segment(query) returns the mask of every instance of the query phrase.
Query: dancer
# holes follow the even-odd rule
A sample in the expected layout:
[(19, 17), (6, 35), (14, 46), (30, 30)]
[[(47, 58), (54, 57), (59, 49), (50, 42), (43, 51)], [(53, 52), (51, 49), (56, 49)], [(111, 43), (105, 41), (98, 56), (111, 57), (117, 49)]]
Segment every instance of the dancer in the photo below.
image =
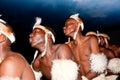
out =
[(32, 64), (33, 69), (37, 72), (41, 72), (48, 80), (76, 80), (77, 78), (78, 72), (78, 68), (77, 64), (73, 61), (72, 60), (72, 52), (69, 46), (65, 44), (55, 44), (55, 38), (51, 30), (48, 30), (50, 29), (44, 26), (40, 25), (41, 21), (41, 20), (42, 19), (37, 17), (36, 19), (36, 23), (34, 24), (32, 33), (28, 36), (30, 36), (30, 39), (29, 40), (32, 47), (37, 49), (40, 53), (33, 61)]
[(4, 20), (0, 19), (0, 80), (35, 80), (35, 78), (31, 68), (28, 62), (27, 61), (20, 53), (12, 51), (11, 48), (11, 44), (15, 42), (15, 37), (13, 32), (11, 28)]
[[(120, 69), (119, 70), (120, 65), (119, 67), (120, 63), (120, 60), (115, 54), (113, 50), (106, 47), (107, 44), (107, 39), (109, 39), (111, 38), (106, 34), (104, 33), (99, 33), (97, 30), (97, 33), (92, 31), (89, 32), (88, 33), (87, 31), (86, 36), (93, 36), (93, 35), (97, 37), (98, 39), (99, 46), (100, 52), (102, 52), (107, 56), (108, 62), (107, 70), (106, 75), (106, 80), (116, 80), (117, 76), (118, 77)], [(106, 39), (103, 38), (108, 38)]]
[[(70, 47), (73, 52), (74, 58), (76, 62), (79, 66), (79, 72), (82, 76), (82, 80), (92, 80), (96, 77), (98, 80), (98, 76), (99, 76), (100, 80), (105, 80), (105, 76), (104, 75), (98, 75), (100, 74), (104, 72), (106, 70), (107, 62), (106, 56), (102, 53), (99, 52), (99, 48), (97, 38), (93, 36), (85, 36), (80, 32), (83, 31), (84, 27), (82, 19), (78, 18), (79, 14), (75, 14), (73, 15), (72, 15), (66, 20), (65, 25), (63, 29), (64, 30), (64, 34), (69, 37), (73, 39), (72, 40), (66, 43), (66, 44), (70, 46)], [(95, 78), (94, 80), (96, 80)]]
[[(110, 38), (107, 34), (103, 33), (97, 33), (97, 35), (101, 43), (101, 45), (108, 49), (111, 49), (114, 53), (115, 58), (109, 60), (107, 68), (108, 70), (107, 71), (107, 75), (106, 73), (107, 77), (106, 76), (107, 80), (113, 80), (117, 78), (118, 76), (119, 78), (120, 72), (120, 59), (117, 54), (120, 52), (119, 51), (119, 47), (118, 47), (114, 45), (109, 45), (108, 40), (110, 40)], [(116, 48), (116, 52), (115, 50)], [(113, 48), (113, 46), (114, 46), (114, 47)], [(117, 52), (118, 50), (118, 53)], [(109, 56), (110, 56), (110, 55), (109, 54)]]

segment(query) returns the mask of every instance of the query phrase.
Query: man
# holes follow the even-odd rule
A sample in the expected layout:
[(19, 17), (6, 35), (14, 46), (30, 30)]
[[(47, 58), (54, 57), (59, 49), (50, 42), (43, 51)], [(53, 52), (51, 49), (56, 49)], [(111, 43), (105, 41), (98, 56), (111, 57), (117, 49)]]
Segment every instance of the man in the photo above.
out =
[[(120, 61), (119, 57), (115, 54), (118, 50), (119, 53), (119, 47), (116, 47), (115, 44), (113, 48), (113, 45), (109, 45), (108, 41), (106, 41), (110, 39), (110, 38), (107, 34), (103, 33), (97, 33), (97, 35), (100, 41), (100, 45), (103, 47), (105, 47), (105, 48), (113, 51), (114, 55), (114, 57), (109, 60), (107, 68), (109, 70), (107, 74), (108, 75), (110, 75), (106, 77), (107, 79), (108, 80), (112, 80), (117, 78), (120, 74)], [(113, 56), (109, 54), (108, 56), (111, 57), (109, 56)], [(115, 48), (116, 50), (117, 51), (114, 50)], [(108, 54), (108, 53), (107, 52), (107, 54)], [(109, 71), (110, 71), (110, 72), (109, 73)], [(113, 75), (112, 76), (112, 74), (113, 74)]]
[[(98, 74), (103, 73), (106, 69), (107, 61), (106, 56), (102, 53), (99, 52), (99, 48), (97, 38), (93, 36), (83, 36), (81, 32), (84, 28), (83, 22), (79, 17), (78, 18), (79, 14), (76, 14), (72, 15), (66, 20), (64, 28), (63, 27), (64, 33), (65, 35), (72, 38), (74, 40), (67, 42), (69, 43), (65, 43), (68, 44), (73, 52), (74, 57), (76, 62), (79, 66), (80, 64), (79, 71), (82, 76), (82, 80), (97, 80), (92, 78), (94, 78), (98, 76)], [(100, 76), (104, 78), (104, 75), (100, 75)], [(101, 78), (98, 80), (106, 80)]]
[(115, 74), (118, 74), (120, 69), (119, 70), (120, 65), (119, 67), (120, 63), (120, 59), (118, 58), (117, 57), (112, 49), (107, 48), (106, 45), (107, 43), (106, 39), (103, 38), (105, 38), (110, 39), (108, 35), (104, 33), (105, 34), (101, 33), (100, 34), (97, 30), (97, 33), (92, 31), (90, 31), (86, 33), (86, 36), (96, 36), (98, 39), (99, 48), (100, 52), (103, 52), (106, 56), (108, 60), (108, 64), (107, 68), (106, 79), (109, 80), (117, 80), (115, 79), (119, 76)]
[[(112, 50), (108, 48), (106, 48), (106, 43), (103, 37), (98, 34), (98, 33), (91, 31), (90, 31), (86, 33), (86, 36), (94, 36), (98, 38), (98, 43), (100, 52), (102, 53), (103, 52), (106, 56), (108, 60), (115, 58), (116, 58), (115, 54), (114, 54), (113, 50)], [(107, 37), (107, 36), (106, 35), (106, 37)]]
[(103, 37), (104, 40), (106, 44), (106, 48), (112, 49), (114, 52), (116, 56), (116, 57), (120, 58), (120, 46), (115, 44), (110, 44), (109, 42), (110, 38), (107, 34), (103, 33), (99, 33), (99, 36)]
[(0, 80), (35, 80), (35, 78), (31, 68), (29, 65), (29, 64), (25, 58), (20, 54), (16, 52), (13, 52), (11, 49), (11, 44), (15, 41), (15, 37), (10, 27), (6, 22), (1, 19), (0, 20)]
[(48, 80), (76, 80), (77, 78), (78, 73), (78, 69), (77, 65), (74, 61), (70, 60), (72, 59), (72, 52), (70, 48), (65, 44), (53, 44), (55, 43), (55, 39), (53, 34), (47, 27), (40, 25), (41, 21), (41, 18), (36, 18), (36, 23), (34, 24), (32, 33), (28, 36), (30, 36), (30, 39), (29, 40), (32, 47), (38, 49), (40, 53), (33, 61), (32, 64), (33, 69), (37, 72), (41, 72)]

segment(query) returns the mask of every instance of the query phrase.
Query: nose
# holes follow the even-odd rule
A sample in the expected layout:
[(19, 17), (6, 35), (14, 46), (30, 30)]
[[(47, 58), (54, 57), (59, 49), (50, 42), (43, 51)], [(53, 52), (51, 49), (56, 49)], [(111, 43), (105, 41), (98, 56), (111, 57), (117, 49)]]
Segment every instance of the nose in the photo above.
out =
[(63, 29), (64, 30), (67, 28), (64, 26)]
[(29, 33), (29, 37), (32, 37), (33, 36), (32, 32), (30, 35)]

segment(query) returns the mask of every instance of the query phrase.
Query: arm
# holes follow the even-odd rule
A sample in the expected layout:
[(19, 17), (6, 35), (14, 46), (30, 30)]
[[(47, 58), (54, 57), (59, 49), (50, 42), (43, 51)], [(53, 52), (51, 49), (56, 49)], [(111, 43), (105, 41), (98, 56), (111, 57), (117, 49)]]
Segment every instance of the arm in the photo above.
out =
[(91, 51), (90, 56), (90, 69), (91, 69), (86, 75), (86, 77), (90, 80), (96, 77), (99, 73), (103, 73), (106, 68), (107, 64), (107, 60), (105, 55), (100, 53), (99, 50), (98, 42), (96, 37), (92, 36), (94, 37), (91, 37), (90, 42), (90, 47)]
[(32, 66), (35, 71), (39, 72), (40, 70), (40, 65), (39, 56), (36, 58), (35, 59), (32, 63)]
[[(0, 73), (1, 73), (1, 77), (3, 78), (3, 80), (9, 78), (9, 79), (18, 79), (19, 80), (23, 75), (22, 75), (22, 72), (23, 72), (25, 66), (25, 62), (22, 60), (18, 56), (17, 59), (16, 58), (14, 58), (14, 56), (10, 56), (10, 57), (8, 57), (3, 61), (3, 63), (1, 64), (1, 66), (0, 66)], [(16, 56), (15, 56), (16, 57)], [(3, 77), (2, 77), (3, 76)], [(2, 79), (1, 80), (2, 80)]]
[(116, 58), (116, 56), (113, 50), (109, 49), (110, 48), (105, 48), (105, 52), (108, 59), (109, 60), (115, 58)]

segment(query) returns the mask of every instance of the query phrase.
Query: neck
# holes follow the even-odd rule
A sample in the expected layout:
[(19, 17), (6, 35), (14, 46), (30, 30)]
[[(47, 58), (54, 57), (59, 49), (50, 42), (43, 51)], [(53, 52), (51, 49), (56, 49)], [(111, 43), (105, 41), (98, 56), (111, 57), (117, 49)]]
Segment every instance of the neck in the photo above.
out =
[(81, 43), (83, 39), (84, 36), (80, 33), (77, 33), (76, 38), (75, 37), (74, 42), (79, 43)]
[(8, 47), (0, 46), (0, 63), (1, 63), (3, 59), (4, 61), (5, 56), (6, 57), (10, 50), (10, 47)]

